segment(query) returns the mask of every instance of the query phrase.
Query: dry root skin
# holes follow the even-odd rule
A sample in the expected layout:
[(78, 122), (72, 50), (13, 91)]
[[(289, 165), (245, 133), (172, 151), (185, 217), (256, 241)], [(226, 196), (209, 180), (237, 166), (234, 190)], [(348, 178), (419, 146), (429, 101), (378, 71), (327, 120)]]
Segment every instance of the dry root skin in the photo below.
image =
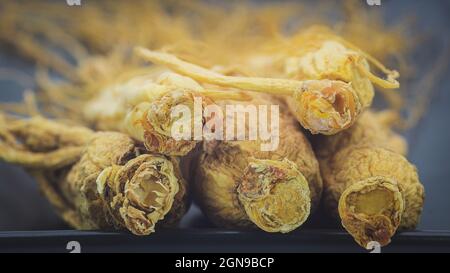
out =
[[(310, 213), (316, 209), (321, 196), (322, 184), (317, 161), (306, 137), (298, 130), (296, 122), (292, 116), (283, 114), (280, 120), (280, 142), (277, 150), (269, 152), (260, 150), (261, 141), (214, 141), (204, 142), (202, 154), (198, 157), (195, 184), (195, 194), (201, 208), (210, 220), (217, 226), (228, 228), (259, 228), (268, 232), (288, 232), (300, 226), (306, 219)], [(262, 102), (252, 102), (258, 104)]]
[[(135, 234), (144, 235), (152, 233), (157, 223), (161, 222), (174, 223), (183, 215), (187, 208), (186, 185), (179, 169), (177, 160), (158, 155), (140, 154), (142, 149), (127, 135), (113, 132), (93, 132), (82, 127), (70, 127), (41, 118), (33, 118), (29, 120), (13, 122), (2, 127), (2, 133), (11, 145), (12, 149), (0, 151), (0, 157), (5, 161), (31, 168), (47, 197), (63, 218), (77, 229), (127, 229)], [(67, 147), (76, 147), (80, 151), (74, 161), (71, 154), (58, 153), (58, 151), (65, 151)], [(29, 164), (29, 156), (33, 157), (36, 153), (42, 156), (43, 161)], [(45, 160), (47, 155), (58, 155), (57, 159), (49, 162)], [(11, 151), (15, 152), (14, 160), (11, 160)], [(45, 142), (45, 147), (41, 142), (46, 139), (53, 142)], [(76, 138), (74, 132), (79, 132)], [(5, 141), (1, 141), (3, 147)]]
[(326, 135), (330, 135), (335, 134), (351, 126), (361, 111), (361, 106), (357, 97), (350, 85), (339, 81), (334, 81), (325, 80), (321, 81), (306, 81), (301, 91), (294, 93), (294, 100), (288, 100), (288, 104), (290, 105), (297, 118), (304, 128), (308, 129), (311, 133), (316, 134), (318, 133)]
[[(177, 140), (172, 137), (172, 126), (173, 122), (172, 111), (178, 105), (187, 106), (194, 114), (194, 102), (195, 98), (201, 99), (202, 103), (200, 106), (203, 108), (212, 101), (206, 97), (189, 92), (177, 91), (173, 91), (157, 100), (150, 103), (142, 103), (135, 107), (127, 116), (125, 120), (126, 131), (136, 139), (143, 142), (148, 151), (178, 156), (184, 156), (194, 149), (199, 140)], [(194, 122), (191, 122), (191, 132), (193, 132)]]
[(387, 245), (399, 226), (404, 208), (404, 200), (396, 182), (385, 177), (372, 177), (359, 182), (348, 187), (342, 194), (339, 200), (339, 214), (342, 224), (348, 232), (354, 236), (355, 240), (362, 246), (367, 246), (369, 242), (374, 241), (379, 242), (382, 246)]
[(140, 76), (133, 77), (133, 78), (123, 82), (114, 84), (101, 89), (96, 96), (92, 98), (84, 104), (83, 111), (83, 119), (98, 130), (119, 131), (123, 131), (123, 119), (130, 110), (141, 102), (150, 102), (158, 99), (172, 90), (167, 86), (159, 84), (155, 81), (157, 76), (164, 72), (155, 71), (155, 72)]
[(114, 85), (104, 89), (100, 94), (85, 105), (84, 113), (85, 119), (97, 129), (119, 131), (124, 132), (144, 143), (148, 151), (175, 156), (185, 156), (195, 147), (199, 140), (177, 140), (173, 138), (171, 129), (173, 122), (172, 111), (178, 106), (187, 106), (194, 114), (194, 103), (196, 98), (202, 101), (200, 106), (202, 110), (207, 105), (212, 103), (212, 99), (228, 99), (243, 100), (248, 99), (239, 92), (206, 91), (202, 86), (190, 78), (178, 74), (157, 70), (142, 76), (135, 77), (125, 83)]
[[(9, 121), (3, 120), (0, 114), (1, 123), (0, 128), (0, 136), (1, 157), (4, 161), (21, 165), (28, 168), (51, 167), (63, 167), (79, 160), (84, 149), (83, 145), (92, 137), (92, 133), (89, 129), (76, 127), (68, 127), (52, 122), (40, 117), (35, 117), (32, 122), (19, 120), (15, 121)], [(63, 129), (68, 134), (59, 135)], [(33, 131), (33, 135), (28, 133)]]
[[(291, 78), (304, 79), (338, 79), (352, 84), (360, 97), (364, 106), (369, 106), (373, 97), (373, 90), (372, 83), (382, 88), (391, 89), (400, 88), (397, 79), (399, 75), (398, 71), (388, 69), (376, 59), (341, 37), (334, 34), (329, 28), (321, 26), (313, 26), (302, 31), (291, 37), (285, 50), (284, 72)], [(386, 75), (386, 80), (373, 74), (371, 70), (370, 64)]]
[(406, 156), (408, 148), (406, 141), (403, 137), (397, 134), (391, 129), (391, 125), (398, 119), (397, 114), (391, 111), (384, 111), (376, 113), (369, 111), (365, 111), (360, 117), (354, 126), (342, 132), (335, 136), (331, 137), (318, 136), (313, 139), (313, 143), (316, 143), (315, 148), (315, 152), (319, 158), (329, 158), (338, 152), (338, 151), (351, 146), (372, 146), (381, 147), (399, 154)]
[[(303, 79), (331, 79), (340, 80), (352, 84), (359, 96), (364, 107), (370, 106), (374, 93), (372, 83), (387, 89), (394, 89), (399, 88), (399, 84), (396, 79), (399, 75), (397, 71), (393, 71), (389, 70), (376, 60), (337, 36), (330, 34), (324, 34), (324, 36), (312, 38), (311, 45), (304, 48), (300, 45), (298, 51), (301, 53), (296, 56), (287, 58), (285, 65), (285, 72), (290, 78)], [(374, 75), (370, 70), (369, 60), (383, 72), (387, 74), (387, 79), (385, 80)], [(311, 35), (311, 30), (305, 30), (306, 34), (299, 34), (307, 36)]]
[(129, 230), (138, 235), (146, 235), (154, 232), (155, 227), (158, 222), (164, 219), (174, 206), (174, 202), (179, 201), (175, 197), (180, 191), (185, 193), (184, 185), (180, 185), (179, 177), (175, 176), (180, 171), (175, 169), (173, 163), (163, 156), (143, 155), (129, 161), (124, 166), (112, 166), (103, 170), (97, 178), (96, 182), (98, 191), (101, 197), (108, 205), (107, 207), (114, 218), (116, 223), (122, 223)]
[(324, 204), (327, 210), (335, 217), (341, 220), (343, 225), (347, 230), (361, 246), (366, 247), (370, 240), (378, 241), (381, 245), (387, 245), (397, 229), (414, 229), (419, 222), (424, 200), (424, 189), (419, 179), (416, 168), (401, 154), (406, 152), (406, 144), (400, 137), (392, 132), (382, 121), (386, 121), (386, 115), (366, 112), (356, 124), (348, 130), (332, 137), (323, 137), (315, 140), (315, 146), (320, 164), (322, 176), (324, 180)]
[[(298, 35), (295, 39), (308, 41), (307, 45), (303, 47), (299, 45), (297, 56), (287, 58), (285, 65), (285, 72), (289, 78), (306, 80), (334, 80), (341, 84), (348, 84), (348, 88), (329, 88), (339, 91), (328, 94), (307, 94), (304, 99), (305, 103), (300, 105), (317, 109), (310, 111), (300, 111), (304, 112), (311, 112), (308, 117), (310, 124), (301, 124), (306, 128), (310, 129), (312, 133), (319, 133), (331, 135), (348, 128), (354, 122), (361, 112), (372, 104), (374, 93), (373, 83), (383, 88), (390, 89), (399, 88), (399, 82), (395, 79), (399, 76), (398, 72), (389, 70), (376, 60), (342, 39), (329, 33), (323, 33), (321, 29), (312, 28)], [(369, 61), (389, 76), (386, 81), (374, 75), (370, 70)], [(298, 114), (298, 104), (288, 101), (290, 108)], [(316, 126), (310, 126), (313, 121)]]
[(143, 48), (136, 48), (136, 53), (145, 59), (168, 67), (181, 74), (191, 77), (196, 80), (225, 87), (230, 87), (259, 92), (277, 95), (286, 95), (295, 97), (292, 101), (298, 121), (307, 129), (314, 133), (320, 133), (330, 135), (338, 132), (349, 127), (354, 122), (361, 111), (361, 105), (360, 98), (351, 85), (337, 80), (321, 80), (302, 81), (282, 79), (247, 77), (226, 76), (187, 62), (183, 61), (172, 55), (153, 51)]
[(155, 73), (133, 78), (127, 82), (107, 88), (97, 97), (88, 103), (85, 108), (85, 116), (87, 120), (94, 124), (96, 128), (126, 132), (136, 139), (144, 143), (148, 151), (177, 156), (183, 156), (193, 149), (198, 142), (189, 140), (177, 141), (172, 138), (171, 131), (172, 120), (171, 111), (176, 105), (186, 105), (193, 109), (194, 97), (203, 95), (195, 95), (194, 92), (200, 92), (204, 89), (192, 79), (173, 73), (163, 72), (165, 73)]
[(250, 220), (263, 230), (269, 232), (280, 232), (284, 233), (289, 232), (297, 228), (305, 222), (309, 215), (311, 206), (310, 193), (308, 183), (302, 174), (294, 163), (288, 160), (279, 161), (271, 160), (252, 160), (244, 171), (242, 179), (238, 186), (237, 191), (239, 200), (243, 206)]
[[(255, 69), (259, 74), (268, 75), (267, 70), (281, 77), (286, 77), (290, 79), (317, 82), (321, 80), (335, 81), (334, 86), (348, 84), (347, 88), (333, 88), (338, 92), (315, 92), (297, 93), (296, 101), (287, 100), (293, 112), (297, 113), (297, 117), (304, 127), (315, 133), (331, 135), (349, 127), (357, 118), (351, 115), (356, 116), (371, 105), (374, 94), (373, 83), (382, 88), (391, 89), (399, 88), (399, 84), (396, 79), (399, 75), (397, 71), (392, 71), (384, 67), (380, 62), (343, 39), (333, 34), (328, 28), (314, 26), (300, 32), (292, 37), (287, 38), (280, 43), (275, 43), (270, 46), (275, 52), (268, 52), (258, 58), (265, 60), (260, 68), (253, 66), (254, 58), (248, 58), (249, 66)], [(343, 101), (347, 111), (332, 111), (333, 103)], [(383, 79), (373, 74), (369, 63), (387, 75), (387, 79)], [(304, 103), (298, 100), (303, 96)], [(315, 88), (312, 90), (324, 90), (321, 88)], [(304, 109), (308, 106), (312, 109)], [(300, 106), (304, 108), (299, 111)]]

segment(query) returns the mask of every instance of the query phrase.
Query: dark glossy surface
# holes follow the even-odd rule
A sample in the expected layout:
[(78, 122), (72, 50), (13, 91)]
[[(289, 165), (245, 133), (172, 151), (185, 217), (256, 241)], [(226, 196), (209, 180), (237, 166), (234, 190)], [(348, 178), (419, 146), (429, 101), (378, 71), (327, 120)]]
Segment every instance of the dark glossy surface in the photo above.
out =
[[(156, 233), (145, 237), (139, 237), (128, 234), (101, 232), (64, 230), (60, 231), (16, 232), (0, 232), (0, 252), (69, 252), (66, 248), (68, 242), (77, 241), (81, 246), (81, 252), (151, 252), (166, 253), (201, 252), (205, 253), (218, 252), (244, 253), (249, 252), (269, 252), (273, 253), (306, 252), (322, 253), (337, 252), (358, 252), (365, 253), (369, 252), (356, 244), (348, 234), (342, 231), (326, 230), (301, 230), (286, 234), (271, 234), (260, 232), (242, 232), (213, 229), (178, 229), (176, 230), (160, 230)], [(389, 246), (381, 248), (381, 253), (396, 252), (441, 252), (450, 253), (450, 232), (423, 231), (399, 233)]]

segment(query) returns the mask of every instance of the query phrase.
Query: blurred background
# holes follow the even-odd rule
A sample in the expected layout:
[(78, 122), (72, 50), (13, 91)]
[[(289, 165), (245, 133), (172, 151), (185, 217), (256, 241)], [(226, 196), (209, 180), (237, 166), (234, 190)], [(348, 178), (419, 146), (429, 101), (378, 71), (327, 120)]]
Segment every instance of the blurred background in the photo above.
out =
[[(416, 165), (426, 190), (426, 201), (419, 230), (450, 230), (450, 158), (450, 72), (447, 66), (449, 58), (450, 43), (450, 1), (444, 0), (425, 1), (421, 0), (381, 0), (381, 6), (365, 5), (364, 13), (381, 12), (384, 24), (393, 25), (405, 20), (410, 22), (407, 29), (408, 35), (420, 35), (420, 42), (408, 57), (414, 71), (413, 76), (409, 77), (401, 84), (415, 90), (414, 95), (417, 100), (417, 107), (427, 106), (426, 112), (413, 128), (402, 133), (407, 137), (410, 147), (409, 159)], [(39, 191), (32, 178), (20, 168), (2, 163), (0, 163), (0, 230), (6, 231), (19, 230), (40, 230), (67, 229), (66, 225), (54, 214), (51, 207)], [(13, 47), (0, 43), (0, 101), (5, 102), (21, 101), (23, 90), (33, 88), (34, 65), (16, 54)], [(182, 227), (205, 227), (209, 224), (203, 217), (197, 207), (193, 206), (181, 223)], [(320, 12), (318, 6), (330, 0), (322, 1), (304, 1), (311, 13)], [(274, 1), (251, 1), (254, 6)], [(435, 76), (431, 85), (425, 78), (431, 74)], [(334, 1), (332, 5), (339, 6), (345, 1)], [(223, 4), (219, 1), (206, 1), (213, 4)], [(20, 71), (20, 73), (10, 74), (11, 70)], [(88, 4), (90, 0), (84, 0), (81, 5)], [(381, 107), (383, 102), (375, 104)], [(281, 1), (282, 5), (289, 1)], [(330, 14), (331, 21), (334, 15)]]

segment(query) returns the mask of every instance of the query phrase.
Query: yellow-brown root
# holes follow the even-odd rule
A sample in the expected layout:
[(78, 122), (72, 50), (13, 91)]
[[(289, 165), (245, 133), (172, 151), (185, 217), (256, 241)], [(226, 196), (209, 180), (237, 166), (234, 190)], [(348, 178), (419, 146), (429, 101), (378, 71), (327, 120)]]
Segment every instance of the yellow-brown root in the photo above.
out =
[(318, 133), (328, 135), (335, 134), (351, 126), (355, 121), (361, 111), (361, 105), (357, 96), (351, 85), (338, 81), (321, 80), (323, 81), (306, 81), (302, 89), (295, 93), (294, 97), (295, 101), (289, 103), (301, 125), (305, 128), (309, 130), (314, 134)]
[(391, 179), (384, 177), (372, 177), (356, 183), (347, 188), (340, 197), (338, 209), (341, 220), (344, 227), (353, 237), (358, 244), (365, 247), (372, 241), (378, 242), (382, 246), (389, 244), (398, 227), (399, 227), (404, 209), (404, 200), (402, 195), (396, 182)]
[[(323, 80), (301, 81), (282, 79), (251, 77), (240, 77), (226, 76), (182, 60), (173, 55), (154, 51), (139, 47), (134, 50), (138, 55), (149, 61), (166, 66), (181, 74), (191, 77), (199, 81), (226, 87), (240, 88), (246, 90), (278, 95), (287, 95), (294, 96), (296, 115), (301, 124), (313, 133), (334, 134), (350, 126), (355, 120), (361, 109), (361, 104), (358, 96), (350, 85), (337, 81)], [(316, 104), (311, 104), (310, 100), (314, 100)], [(315, 99), (310, 98), (314, 95)]]
[(69, 126), (56, 122), (37, 117), (29, 120), (3, 121), (0, 125), (0, 147), (8, 147), (8, 149), (0, 149), (0, 159), (29, 168), (32, 174), (35, 175), (43, 192), (62, 218), (69, 224), (78, 229), (127, 229), (135, 234), (142, 235), (150, 234), (157, 223), (161, 222), (169, 225), (177, 222), (187, 209), (186, 186), (176, 159), (159, 155), (141, 154), (143, 149), (125, 134), (114, 132), (94, 132), (83, 127)]
[[(192, 121), (194, 110), (194, 99), (197, 96), (202, 98), (202, 108), (211, 101), (207, 98), (191, 92), (177, 91), (173, 91), (152, 102), (143, 102), (136, 106), (133, 110), (129, 112), (125, 120), (125, 130), (134, 138), (143, 142), (148, 151), (167, 155), (178, 156), (184, 156), (194, 149), (199, 140), (194, 140), (192, 135), (194, 123)], [(188, 107), (191, 111), (191, 122), (187, 125), (191, 125), (191, 139), (175, 139), (172, 134), (172, 126), (174, 121), (172, 115), (173, 108), (180, 105)]]
[(146, 155), (141, 155), (136, 158), (131, 160), (123, 166), (114, 166), (107, 168), (101, 172), (96, 181), (97, 185), (97, 190), (101, 197), (108, 205), (109, 210), (116, 221), (124, 226), (133, 233), (137, 235), (147, 235), (154, 232), (156, 224), (164, 218), (172, 208), (176, 195), (179, 191), (181, 182), (181, 177), (180, 173), (175, 173), (175, 169), (171, 161), (162, 156)]
[(286, 159), (282, 161), (270, 160), (258, 160), (254, 159), (249, 163), (248, 167), (244, 170), (244, 174), (237, 188), (238, 197), (245, 210), (247, 215), (251, 221), (264, 231), (271, 232), (280, 232), (284, 233), (289, 232), (297, 228), (303, 224), (309, 216), (311, 205), (310, 192), (308, 184), (305, 178), (299, 170), (296, 164)]

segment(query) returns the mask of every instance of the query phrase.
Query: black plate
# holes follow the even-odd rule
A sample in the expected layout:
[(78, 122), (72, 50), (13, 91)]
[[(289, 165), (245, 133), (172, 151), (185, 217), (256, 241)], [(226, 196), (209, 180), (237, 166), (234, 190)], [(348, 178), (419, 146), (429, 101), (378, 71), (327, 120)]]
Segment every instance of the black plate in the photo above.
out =
[[(165, 229), (149, 236), (141, 237), (123, 233), (67, 230), (53, 231), (0, 232), (0, 252), (70, 252), (67, 248), (68, 242), (77, 241), (81, 247), (81, 252), (113, 252), (180, 253), (194, 253), (198, 252), (209, 253), (214, 252), (249, 253), (310, 252), (321, 253), (336, 252), (371, 252), (358, 246), (348, 234), (343, 231), (327, 230), (301, 230), (286, 234), (270, 234), (262, 232), (247, 232), (212, 229)], [(396, 252), (418, 252), (422, 253), (431, 252), (450, 252), (450, 231), (415, 231), (399, 233), (395, 236), (391, 244), (380, 249), (381, 253)]]

